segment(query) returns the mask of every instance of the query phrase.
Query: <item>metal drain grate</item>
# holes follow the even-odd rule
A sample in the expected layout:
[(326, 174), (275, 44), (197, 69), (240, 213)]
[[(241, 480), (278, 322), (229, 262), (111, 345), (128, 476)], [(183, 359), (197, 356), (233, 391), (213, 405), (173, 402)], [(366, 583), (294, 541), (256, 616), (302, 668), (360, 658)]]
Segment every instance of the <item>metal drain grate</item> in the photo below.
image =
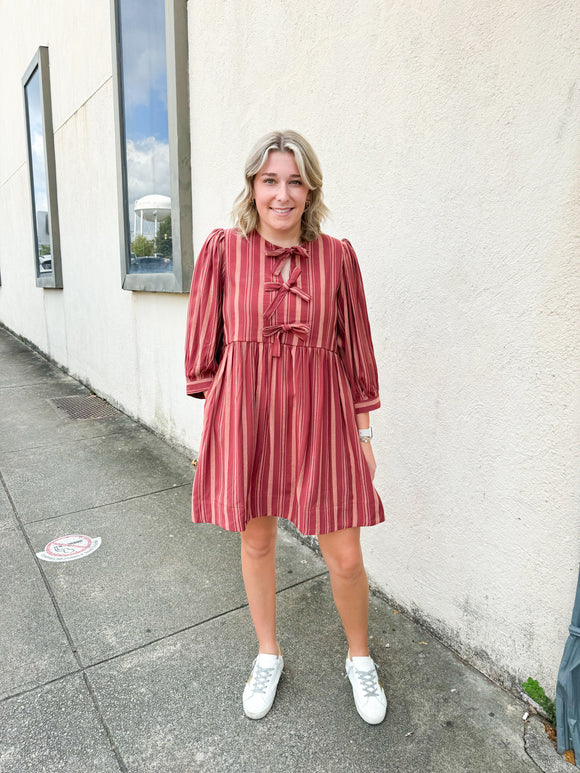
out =
[(64, 419), (70, 421), (76, 421), (114, 417), (120, 412), (104, 400), (94, 395), (76, 395), (74, 396), (48, 399), (48, 401), (56, 410), (59, 416)]

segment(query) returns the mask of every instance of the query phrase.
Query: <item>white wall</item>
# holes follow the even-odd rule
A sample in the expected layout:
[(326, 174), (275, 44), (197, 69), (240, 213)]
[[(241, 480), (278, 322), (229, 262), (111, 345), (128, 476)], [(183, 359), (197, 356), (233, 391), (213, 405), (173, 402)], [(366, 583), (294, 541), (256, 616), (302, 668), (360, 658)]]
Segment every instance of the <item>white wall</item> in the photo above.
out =
[[(5, 220), (5, 239), (0, 240), (0, 321), (34, 344), (106, 398), (180, 445), (195, 448), (201, 427), (203, 403), (186, 397), (183, 370), (183, 342), (187, 297), (183, 295), (132, 293), (121, 290), (112, 76), (110, 13), (109, 1), (82, 4), (61, 0), (51, 5), (26, 2), (7, 6), (7, 24), (1, 27), (3, 102), (11, 106), (0, 115), (0, 211), (12, 213)], [(64, 290), (45, 290), (35, 287), (33, 237), (21, 78), (39, 45), (49, 45), (50, 71)]]
[[(574, 499), (577, 495), (578, 379), (578, 152), (579, 98), (576, 0), (439, 3), (266, 1), (238, 2), (189, 0), (189, 20), (194, 238), (198, 249), (210, 228), (224, 224), (240, 184), (243, 159), (256, 137), (273, 127), (302, 130), (317, 150), (325, 173), (326, 199), (334, 214), (327, 231), (352, 239), (363, 269), (378, 362), (383, 408), (370, 416), (376, 432), (377, 487), (384, 501), (388, 522), (363, 533), (368, 571), (373, 584), (494, 678), (512, 685), (532, 675), (552, 694), (572, 607), (580, 553), (580, 525)], [(0, 29), (3, 100), (11, 109), (0, 114), (0, 212), (12, 208), (0, 244), (0, 320), (44, 350), (107, 397), (173, 440), (195, 449), (201, 427), (201, 403), (183, 397), (182, 352), (186, 297), (120, 290), (108, 0), (90, 4), (61, 0), (50, 8), (25, 0), (9, 7), (10, 22)], [(21, 77), (39, 44), (49, 44), (65, 288), (61, 292), (35, 288)]]

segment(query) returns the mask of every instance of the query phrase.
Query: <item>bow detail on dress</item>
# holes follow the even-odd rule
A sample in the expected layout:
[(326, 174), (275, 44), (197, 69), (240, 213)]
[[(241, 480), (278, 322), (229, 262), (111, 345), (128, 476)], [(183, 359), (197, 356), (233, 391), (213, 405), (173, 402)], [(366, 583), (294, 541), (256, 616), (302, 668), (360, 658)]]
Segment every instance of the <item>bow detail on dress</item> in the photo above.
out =
[(295, 246), (274, 248), (266, 251), (266, 256), (274, 258), (282, 258), (280, 257), (288, 258), (293, 255), (305, 258), (309, 257), (307, 250), (296, 244)]
[(305, 291), (295, 285), (296, 282), (301, 273), (301, 267), (295, 266), (288, 279), (281, 284), (278, 282), (266, 282), (263, 289), (267, 292), (277, 292), (278, 294), (273, 299), (263, 314), (265, 318), (271, 317), (282, 301), (288, 292), (294, 293), (305, 301), (310, 302), (310, 295)]
[(297, 246), (275, 248), (266, 251), (266, 256), (277, 260), (273, 269), (273, 274), (277, 275), (280, 273), (282, 266), (286, 261), (289, 258), (293, 256), (297, 257), (308, 258), (308, 252), (303, 247), (296, 245)]
[(281, 323), (283, 324), (268, 326), (263, 329), (263, 336), (274, 336), (276, 337), (272, 344), (271, 352), (273, 356), (279, 357), (281, 353), (280, 346), (280, 340), (283, 333), (292, 333), (298, 336), (302, 339), (305, 339), (310, 331), (310, 325), (305, 323)]

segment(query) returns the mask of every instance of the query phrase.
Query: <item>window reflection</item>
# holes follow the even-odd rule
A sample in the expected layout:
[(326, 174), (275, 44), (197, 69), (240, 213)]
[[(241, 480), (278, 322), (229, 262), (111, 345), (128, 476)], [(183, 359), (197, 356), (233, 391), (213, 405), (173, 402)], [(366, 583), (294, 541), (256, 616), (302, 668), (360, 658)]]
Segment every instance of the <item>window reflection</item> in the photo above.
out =
[(119, 16), (122, 71), (122, 99), (123, 105), (127, 180), (126, 187), (126, 204), (130, 235), (130, 272), (160, 272), (173, 270), (167, 96), (167, 80), (164, 0), (119, 0)]
[(38, 66), (25, 85), (29, 145), (31, 164), (33, 207), (35, 222), (35, 252), (37, 259), (37, 271), (38, 275), (52, 272), (52, 260), (50, 243), (50, 221), (48, 213), (47, 178), (40, 76)]

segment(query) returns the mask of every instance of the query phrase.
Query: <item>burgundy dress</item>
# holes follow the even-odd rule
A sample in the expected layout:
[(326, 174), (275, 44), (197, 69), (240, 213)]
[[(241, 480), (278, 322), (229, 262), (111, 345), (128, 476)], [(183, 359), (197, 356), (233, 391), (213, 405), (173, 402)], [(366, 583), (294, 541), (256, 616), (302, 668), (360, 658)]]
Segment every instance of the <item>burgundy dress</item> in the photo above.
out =
[[(185, 363), (188, 394), (199, 398), (208, 390), (192, 499), (192, 520), (197, 523), (214, 523), (229, 531), (243, 531), (250, 518), (275, 515), (292, 521), (303, 534), (322, 534), (350, 527), (373, 525), (384, 521), (383, 505), (373, 485), (359, 438), (355, 414), (380, 408), (377, 372), (361, 274), (352, 244), (324, 235), (299, 247), (278, 248), (253, 231), (247, 239), (233, 229), (212, 231), (195, 262), (188, 308)], [(280, 271), (290, 258), (290, 275), (285, 282)]]

